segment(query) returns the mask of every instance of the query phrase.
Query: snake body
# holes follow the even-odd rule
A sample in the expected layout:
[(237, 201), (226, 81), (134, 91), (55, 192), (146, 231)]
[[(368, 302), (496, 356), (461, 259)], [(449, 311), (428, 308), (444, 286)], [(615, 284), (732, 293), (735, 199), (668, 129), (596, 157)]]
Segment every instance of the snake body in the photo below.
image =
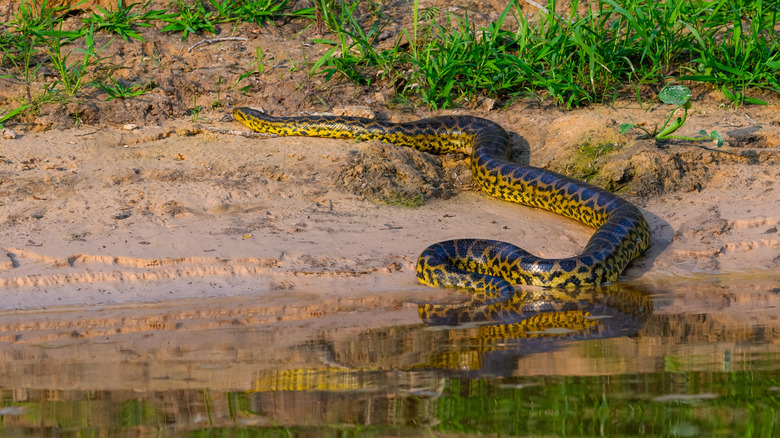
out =
[(571, 287), (603, 284), (615, 281), (630, 262), (647, 250), (651, 238), (649, 225), (638, 208), (616, 195), (587, 183), (547, 170), (518, 164), (509, 160), (509, 136), (500, 125), (482, 118), (467, 116), (445, 116), (404, 123), (391, 123), (353, 117), (321, 116), (287, 117), (271, 117), (249, 108), (235, 108), (233, 116), (254, 131), (285, 136), (307, 136), (369, 140), (376, 139), (436, 154), (471, 150), (471, 169), (475, 179), (485, 192), (496, 198), (552, 211), (597, 229), (580, 255), (556, 259), (541, 258), (507, 242), (479, 239), (458, 239), (435, 243), (424, 250), (418, 259), (417, 277), (423, 284), (439, 287), (460, 287), (475, 290), (475, 299), (487, 304), (510, 299), (514, 293), (513, 285), (526, 284), (547, 287)]

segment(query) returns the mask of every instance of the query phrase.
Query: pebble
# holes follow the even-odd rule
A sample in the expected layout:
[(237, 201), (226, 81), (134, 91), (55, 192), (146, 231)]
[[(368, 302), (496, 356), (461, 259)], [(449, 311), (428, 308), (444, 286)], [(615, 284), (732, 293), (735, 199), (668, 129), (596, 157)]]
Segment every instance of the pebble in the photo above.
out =
[(2, 137), (5, 139), (16, 139), (18, 136), (16, 132), (12, 129), (8, 128), (6, 128), (2, 130)]

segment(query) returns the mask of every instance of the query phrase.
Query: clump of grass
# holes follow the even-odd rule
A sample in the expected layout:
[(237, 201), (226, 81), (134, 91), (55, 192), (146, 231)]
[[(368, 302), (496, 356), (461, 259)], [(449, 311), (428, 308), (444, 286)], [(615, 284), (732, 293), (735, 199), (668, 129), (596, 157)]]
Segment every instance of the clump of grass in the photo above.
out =
[[(383, 71), (407, 71), (404, 86), (396, 89), (401, 96), (417, 95), (431, 108), (449, 107), (481, 95), (507, 100), (528, 95), (546, 97), (567, 108), (594, 102), (607, 102), (631, 90), (641, 99), (640, 87), (647, 85), (661, 87), (671, 77), (722, 85), (725, 96), (732, 96), (736, 102), (761, 103), (758, 99), (746, 99), (745, 91), (753, 87), (780, 92), (777, 74), (780, 69), (780, 38), (774, 30), (780, 8), (761, 1), (735, 0), (670, 0), (663, 2), (644, 0), (600, 0), (580, 15), (577, 1), (570, 2), (568, 14), (557, 15), (554, 1), (550, 1), (538, 20), (530, 22), (512, 0), (496, 21), (479, 29), (471, 23), (468, 16), (456, 17), (448, 14), (443, 21), (419, 32), (416, 18), (413, 33), (405, 36), (409, 43), (403, 51), (398, 43), (394, 49), (380, 52), (373, 48), (375, 24), (364, 32), (348, 8), (340, 13), (342, 25), (335, 28), (340, 41), (318, 40), (335, 47), (313, 64), (329, 80), (336, 72), (357, 83), (367, 83), (364, 71), (373, 68)], [(413, 13), (418, 15), (416, 2)]]
[[(379, 77), (389, 76), (403, 60), (397, 57), (400, 53), (397, 46), (392, 49), (379, 52), (374, 46), (383, 28), (383, 24), (379, 20), (375, 20), (369, 29), (364, 30), (354, 15), (358, 3), (348, 4), (343, 1), (337, 11), (331, 10), (328, 14), (328, 27), (335, 27), (338, 40), (322, 39), (314, 39), (316, 43), (332, 46), (329, 51), (312, 64), (311, 73), (321, 73), (325, 75), (326, 80), (330, 80), (338, 72), (357, 84), (370, 85)], [(337, 24), (329, 24), (334, 20), (339, 20)], [(339, 19), (334, 18), (338, 14)]]
[(780, 13), (780, 4), (773, 1), (723, 0), (705, 2), (709, 8), (701, 14), (699, 26), (686, 22), (691, 48), (696, 57), (691, 60), (691, 66), (685, 70), (691, 73), (680, 78), (716, 84), (720, 84), (725, 96), (738, 104), (744, 103), (765, 104), (762, 100), (746, 96), (745, 91), (753, 87), (780, 92), (780, 34), (776, 31)]
[(145, 94), (150, 88), (149, 84), (145, 85), (133, 84), (129, 84), (110, 78), (111, 83), (103, 82), (95, 82), (92, 84), (101, 89), (108, 94), (107, 102), (113, 99), (125, 99)]
[[(98, 46), (94, 38), (94, 26), (70, 32), (63, 30), (64, 17), (81, 2), (69, 7), (59, 6), (49, 7), (46, 0), (40, 2), (34, 0), (21, 3), (0, 40), (0, 50), (3, 54), (3, 64), (11, 64), (11, 75), (21, 78), (25, 85), (25, 95), (23, 99), (28, 108), (32, 108), (43, 102), (58, 100), (63, 93), (65, 99), (73, 98), (78, 93), (91, 69), (101, 63), (100, 52), (108, 45)], [(44, 87), (43, 95), (39, 97), (34, 95), (33, 86), (39, 70), (44, 64), (49, 64), (59, 77), (55, 82)], [(83, 36), (85, 48), (65, 49)]]
[[(289, 0), (257, 0), (255, 1), (245, 0), (231, 3), (231, 8), (227, 9), (223, 16), (230, 17), (240, 22), (254, 22), (259, 27), (263, 26), (267, 21), (274, 20), (285, 17), (300, 17), (314, 19), (313, 8), (305, 8), (287, 12)], [(213, 4), (217, 0), (210, 0)]]
[[(61, 31), (53, 32), (51, 38), (46, 40), (47, 49), (51, 63), (60, 76), (59, 82), (67, 96), (74, 97), (84, 83), (87, 74), (90, 68), (98, 64), (101, 59), (100, 54), (111, 41), (100, 47), (97, 46), (94, 38), (94, 30), (91, 26), (84, 36), (85, 49), (77, 48), (70, 52), (63, 51), (63, 46), (65, 42)], [(74, 53), (79, 53), (82, 55), (80, 59), (72, 60), (70, 56)]]
[(182, 40), (185, 40), (190, 33), (198, 33), (207, 32), (213, 34), (216, 32), (214, 22), (216, 18), (213, 11), (207, 11), (202, 2), (198, 1), (189, 3), (184, 0), (176, 0), (172, 3), (176, 8), (178, 12), (161, 19), (169, 24), (162, 28), (163, 32), (182, 32)]
[(260, 27), (269, 21), (285, 17), (298, 17), (314, 19), (313, 8), (305, 8), (292, 11), (287, 11), (289, 0), (209, 0), (210, 10), (202, 1), (190, 2), (183, 0), (173, 0), (171, 3), (178, 12), (161, 15), (160, 20), (169, 23), (161, 30), (165, 32), (181, 32), (183, 41), (190, 33), (216, 33), (215, 26), (221, 23), (242, 22), (254, 22)]
[(46, 0), (40, 1), (23, 1), (0, 36), (0, 50), (3, 54), (2, 65), (11, 65), (12, 75), (5, 75), (19, 77), (25, 85), (26, 100), (27, 104), (33, 103), (33, 84), (39, 70), (46, 61), (46, 54), (44, 50), (44, 44), (49, 39), (54, 26), (61, 21), (61, 16), (68, 9), (62, 6), (49, 7)]
[[(95, 5), (98, 11), (81, 20), (86, 24), (94, 26), (96, 30), (100, 30), (119, 35), (126, 41), (133, 39), (145, 41), (134, 29), (135, 26), (142, 27), (151, 27), (153, 21), (161, 20), (171, 17), (166, 10), (148, 10), (144, 12), (134, 10), (141, 3), (132, 3), (128, 5), (124, 4), (123, 0), (118, 0), (116, 7), (108, 9), (104, 8), (99, 5)], [(150, 0), (138, 8), (142, 10), (147, 9), (151, 2)]]

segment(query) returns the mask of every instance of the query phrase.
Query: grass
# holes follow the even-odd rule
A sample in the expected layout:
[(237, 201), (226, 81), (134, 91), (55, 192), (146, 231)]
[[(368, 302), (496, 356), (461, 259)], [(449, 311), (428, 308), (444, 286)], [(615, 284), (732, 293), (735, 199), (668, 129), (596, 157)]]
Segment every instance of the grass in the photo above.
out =
[(0, 130), (4, 129), (4, 125), (3, 122), (9, 120), (22, 112), (27, 109), (27, 106), (23, 105), (10, 110), (6, 112), (0, 113)]
[[(366, 87), (391, 87), (399, 100), (435, 109), (474, 104), (486, 96), (504, 105), (528, 96), (569, 108), (596, 103), (609, 103), (618, 98), (653, 99), (671, 83), (710, 83), (736, 104), (764, 104), (760, 92), (780, 93), (780, 37), (778, 33), (779, 3), (765, 0), (600, 0), (583, 7), (575, 0), (560, 9), (553, 0), (532, 19), (523, 14), (516, 0), (510, 1), (496, 20), (484, 26), (475, 25), (468, 14), (457, 15), (432, 8), (422, 9), (416, 0), (411, 4), (412, 28), (398, 30), (389, 44), (379, 42), (389, 18), (383, 15), (381, 2), (351, 0), (314, 0), (310, 8), (292, 9), (290, 0), (171, 0), (167, 9), (150, 9), (150, 3), (130, 3), (120, 0), (113, 6), (82, 14), (82, 29), (63, 31), (64, 19), (78, 7), (51, 6), (46, 0), (23, 0), (0, 32), (0, 68), (23, 83), (26, 90), (20, 100), (28, 112), (44, 101), (77, 98), (86, 84), (104, 89), (113, 98), (130, 98), (141, 90), (93, 80), (104, 70), (95, 34), (102, 33), (118, 36), (129, 43), (143, 39), (138, 28), (156, 27), (165, 32), (180, 33), (183, 40), (194, 34), (216, 33), (220, 24), (254, 23), (263, 26), (292, 19), (309, 21), (322, 36), (314, 41), (329, 48), (323, 56), (306, 63), (308, 76), (321, 75), (326, 81), (347, 80)], [(245, 74), (237, 74), (236, 84), (250, 74), (265, 74), (261, 49)], [(55, 84), (39, 82), (39, 70), (46, 65), (58, 73)]]
[[(447, 14), (427, 29), (417, 29), (417, 19), (412, 34), (404, 35), (410, 44), (402, 51), (400, 41), (393, 49), (380, 52), (373, 49), (376, 23), (365, 32), (354, 27), (358, 20), (342, 13), (342, 24), (337, 34), (342, 43), (340, 53), (332, 50), (314, 64), (328, 80), (337, 72), (356, 83), (369, 83), (367, 71), (407, 71), (400, 95), (417, 95), (430, 108), (443, 108), (465, 103), (479, 95), (506, 100), (530, 95), (549, 99), (568, 108), (593, 103), (609, 102), (619, 96), (632, 92), (641, 100), (641, 90), (649, 87), (659, 90), (669, 81), (682, 80), (711, 83), (720, 86), (735, 103), (762, 103), (760, 99), (746, 97), (746, 90), (762, 89), (780, 92), (780, 41), (776, 29), (780, 5), (761, 1), (735, 0), (671, 0), (664, 2), (641, 0), (602, 0), (579, 14), (577, 1), (571, 2), (567, 14), (546, 13), (533, 23), (523, 15), (515, 1), (510, 2), (497, 21), (485, 27), (475, 27), (466, 15), (459, 17)], [(555, 2), (549, 2), (547, 11), (556, 11)], [(333, 40), (319, 40), (322, 44), (337, 45)]]
[[(98, 65), (101, 60), (100, 54), (111, 41), (100, 47), (97, 46), (95, 41), (92, 27), (91, 26), (84, 36), (85, 49), (77, 48), (69, 52), (63, 51), (63, 46), (67, 41), (62, 34), (61, 26), (56, 33), (55, 31), (50, 38), (46, 39), (44, 43), (49, 56), (49, 59), (53, 67), (59, 74), (59, 83), (67, 96), (74, 97), (84, 83), (90, 68)], [(81, 54), (80, 58), (75, 60), (71, 57), (74, 53)]]
[(114, 99), (125, 99), (145, 94), (150, 89), (148, 85), (129, 84), (110, 78), (111, 83), (103, 82), (96, 82), (92, 84), (104, 91), (108, 96), (107, 101)]
[[(116, 7), (107, 9), (95, 4), (95, 7), (98, 11), (82, 19), (84, 23), (94, 27), (99, 30), (118, 35), (126, 41), (133, 39), (145, 41), (136, 31), (134, 27), (151, 27), (154, 21), (163, 20), (172, 16), (164, 10), (149, 10), (142, 12), (133, 10), (141, 3), (133, 3), (128, 5), (124, 5), (123, 0), (118, 0)], [(138, 9), (147, 9), (152, 1), (149, 0)]]
[[(149, 9), (150, 2), (125, 4), (124, 0), (118, 0), (115, 7), (104, 8), (96, 5), (96, 10), (81, 18), (82, 28), (70, 31), (62, 30), (68, 15), (77, 13), (84, 0), (71, 6), (51, 6), (47, 0), (22, 0), (8, 23), (0, 26), (0, 66), (4, 71), (3, 77), (18, 78), (24, 85), (24, 95), (19, 97), (22, 109), (4, 115), (4, 121), (24, 111), (36, 111), (42, 103), (56, 101), (60, 102), (80, 98), (83, 86), (89, 84), (110, 94), (108, 100), (115, 98), (128, 98), (145, 93), (146, 89), (115, 82), (109, 83), (97, 79), (110, 76), (110, 68), (102, 64), (101, 53), (110, 42), (98, 46), (95, 36), (99, 32), (118, 36), (128, 42), (145, 39), (136, 31), (140, 27), (151, 27), (158, 23), (164, 24), (161, 31), (181, 33), (183, 41), (192, 33), (215, 33), (217, 24), (221, 23), (250, 21), (261, 25), (281, 17), (302, 17), (314, 20), (313, 8), (288, 11), (288, 0), (222, 0), (209, 0), (209, 4), (198, 1), (172, 0), (169, 9)], [(57, 78), (54, 83), (45, 83), (39, 76), (40, 69), (45, 66), (56, 72)]]
[(168, 23), (162, 30), (164, 32), (182, 33), (182, 41), (187, 38), (189, 34), (206, 33), (215, 34), (215, 13), (207, 10), (202, 2), (187, 2), (184, 0), (176, 0), (173, 3), (178, 12), (170, 15), (163, 20)]

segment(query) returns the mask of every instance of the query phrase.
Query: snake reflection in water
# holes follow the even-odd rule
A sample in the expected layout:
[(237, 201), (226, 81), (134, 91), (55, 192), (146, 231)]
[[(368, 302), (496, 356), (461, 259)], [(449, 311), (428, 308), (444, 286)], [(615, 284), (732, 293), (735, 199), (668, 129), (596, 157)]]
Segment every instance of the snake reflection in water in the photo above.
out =
[(458, 152), (471, 148), (471, 168), (474, 178), (485, 192), (496, 198), (551, 211), (597, 229), (578, 256), (555, 259), (540, 258), (510, 243), (480, 239), (458, 239), (435, 243), (424, 250), (417, 261), (417, 278), (424, 284), (437, 287), (459, 287), (474, 290), (473, 301), (487, 304), (509, 300), (514, 294), (513, 284), (526, 284), (547, 287), (569, 287), (597, 285), (615, 281), (630, 262), (640, 255), (648, 248), (651, 239), (649, 225), (638, 208), (618, 196), (600, 188), (554, 172), (513, 162), (509, 158), (509, 136), (500, 125), (485, 119), (469, 116), (445, 116), (404, 123), (390, 123), (355, 117), (321, 116), (271, 117), (249, 108), (234, 108), (233, 116), (254, 131), (285, 136), (301, 136), (381, 140), (435, 154)]

